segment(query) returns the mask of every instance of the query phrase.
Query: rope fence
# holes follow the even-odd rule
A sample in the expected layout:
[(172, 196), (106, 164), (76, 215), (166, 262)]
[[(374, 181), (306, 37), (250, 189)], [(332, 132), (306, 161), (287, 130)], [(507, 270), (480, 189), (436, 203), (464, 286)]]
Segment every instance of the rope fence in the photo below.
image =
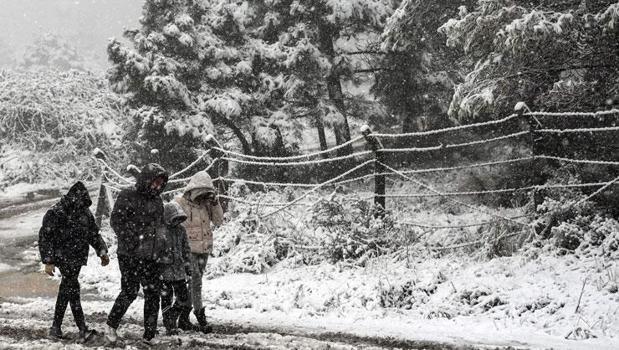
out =
[[(619, 115), (619, 109), (593, 112), (530, 112), (514, 114), (501, 119), (434, 130), (396, 134), (374, 133), (368, 127), (364, 127), (364, 134), (332, 148), (311, 153), (285, 157), (268, 157), (248, 155), (224, 149), (219, 143), (203, 153), (187, 166), (169, 177), (169, 185), (185, 185), (192, 177), (179, 178), (194, 169), (213, 154), (218, 153), (219, 158), (210, 159), (207, 166), (199, 170), (208, 171), (219, 161), (251, 166), (274, 167), (289, 167), (311, 165), (321, 166), (325, 164), (350, 160), (352, 168), (337, 174), (322, 183), (282, 182), (267, 182), (250, 179), (234, 178), (222, 175), (212, 180), (233, 184), (245, 184), (265, 187), (288, 187), (306, 190), (294, 199), (286, 202), (275, 202), (264, 200), (250, 200), (233, 196), (226, 193), (218, 194), (221, 199), (254, 207), (275, 208), (267, 212), (257, 215), (260, 220), (282, 212), (292, 207), (311, 207), (325, 198), (324, 193), (318, 201), (307, 201), (308, 196), (328, 187), (335, 187), (374, 178), (394, 176), (415, 184), (420, 188), (429, 192), (415, 193), (396, 192), (392, 193), (378, 192), (376, 188), (373, 195), (359, 197), (360, 201), (381, 198), (389, 198), (398, 199), (435, 197), (444, 198), (450, 202), (475, 212), (484, 214), (495, 219), (474, 223), (433, 225), (409, 221), (397, 222), (402, 225), (424, 228), (429, 230), (448, 229), (457, 229), (490, 225), (499, 222), (509, 222), (525, 228), (530, 224), (518, 220), (528, 215), (507, 216), (459, 200), (454, 197), (500, 194), (535, 191), (551, 189), (587, 188), (601, 187), (578, 203), (590, 200), (612, 186), (619, 185), (619, 178), (606, 182), (597, 182), (578, 184), (551, 184), (472, 191), (441, 191), (428, 184), (413, 177), (414, 174), (443, 173), (478, 168), (486, 168), (546, 160), (577, 164), (612, 166), (619, 166), (619, 161), (592, 159), (578, 159), (540, 154), (534, 154), (524, 157), (451, 166), (430, 168), (397, 169), (387, 164), (383, 155), (394, 153), (408, 153), (442, 151), (465, 147), (482, 145), (515, 139), (536, 134), (543, 135), (547, 134), (610, 133), (619, 131), (619, 126), (556, 129), (550, 128), (533, 128), (504, 135), (461, 143), (445, 144), (423, 147), (383, 148), (380, 139), (396, 139), (422, 137), (500, 125), (524, 118), (530, 122), (530, 118), (541, 117), (598, 117), (612, 115)], [(103, 172), (101, 187), (116, 193), (128, 185), (133, 185), (134, 181), (122, 175), (108, 164), (104, 158), (95, 157)], [(342, 155), (335, 153), (364, 139), (372, 150)], [(480, 240), (446, 247), (436, 247), (431, 249), (445, 250), (465, 247), (483, 243)], [(370, 164), (374, 164), (374, 173), (352, 177), (354, 173)], [(184, 186), (176, 189), (165, 191), (164, 195), (182, 193)], [(501, 236), (497, 240), (521, 234), (527, 229)], [(374, 158), (366, 159), (373, 154)], [(335, 189), (331, 196), (339, 190)]]

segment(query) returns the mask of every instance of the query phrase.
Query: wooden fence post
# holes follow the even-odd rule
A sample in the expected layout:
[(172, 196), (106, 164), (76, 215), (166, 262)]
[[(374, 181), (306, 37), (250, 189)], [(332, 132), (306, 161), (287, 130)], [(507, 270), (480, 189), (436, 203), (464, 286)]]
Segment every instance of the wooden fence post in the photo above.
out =
[(96, 223), (100, 228), (103, 217), (109, 217), (112, 209), (109, 200), (109, 194), (107, 188), (103, 184), (106, 179), (105, 172), (101, 177), (96, 208), (95, 213), (95, 219)]
[(361, 130), (366, 141), (370, 146), (371, 149), (374, 153), (376, 162), (374, 167), (375, 193), (374, 202), (378, 209), (378, 216), (383, 216), (386, 208), (385, 185), (386, 185), (385, 172), (385, 167), (383, 166), (384, 160), (383, 146), (379, 139), (371, 135), (372, 132), (369, 126), (364, 125)]
[[(529, 108), (524, 103), (520, 102), (521, 103), (516, 104), (515, 110), (520, 120), (525, 120), (528, 126), (529, 136), (529, 142), (531, 150), (531, 156), (533, 157), (531, 166), (530, 167), (530, 173), (531, 181), (535, 181), (536, 175), (535, 157), (538, 153), (538, 150), (536, 136), (536, 132), (541, 126), (539, 120), (532, 115), (525, 116), (525, 112), (530, 112)], [(532, 198), (531, 198), (535, 206), (535, 208), (543, 202), (544, 198), (544, 193), (542, 193), (536, 189), (533, 189), (531, 194)]]

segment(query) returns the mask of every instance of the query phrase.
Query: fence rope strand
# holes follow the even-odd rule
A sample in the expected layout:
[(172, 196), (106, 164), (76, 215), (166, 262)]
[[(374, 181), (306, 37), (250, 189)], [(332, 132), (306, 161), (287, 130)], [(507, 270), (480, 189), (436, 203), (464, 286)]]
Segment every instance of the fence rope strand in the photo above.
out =
[(363, 136), (358, 136), (346, 142), (331, 148), (322, 151), (294, 156), (280, 157), (267, 157), (248, 155), (244, 154), (223, 149), (218, 147), (212, 148), (226, 154), (234, 157), (265, 162), (266, 161), (276, 161), (274, 162), (291, 161), (305, 159), (323, 155), (337, 151), (355, 143), (363, 139)]
[(242, 164), (250, 165), (267, 166), (294, 166), (316, 164), (326, 163), (339, 161), (359, 157), (366, 156), (372, 154), (372, 151), (363, 151), (347, 155), (331, 158), (315, 160), (307, 161), (285, 162), (273, 162), (251, 161), (243, 160), (235, 158), (224, 157), (221, 159)]
[[(497, 218), (515, 223), (522, 226), (527, 226), (527, 224), (518, 221), (504, 216), (481, 209), (469, 204), (447, 197), (451, 201), (460, 205), (467, 207), (471, 209)], [(397, 170), (383, 163), (381, 163), (385, 168), (416, 184), (438, 194), (441, 194), (441, 192), (426, 184), (422, 182), (404, 174)]]
[(523, 131), (519, 132), (489, 139), (478, 140), (465, 143), (441, 145), (437, 146), (414, 148), (409, 148), (381, 149), (381, 152), (425, 152), (438, 150), (464, 147), (484, 144), (503, 140), (520, 137), (520, 136), (529, 135), (529, 131)]
[(619, 114), (619, 109), (613, 109), (609, 110), (592, 112), (527, 112), (522, 115), (529, 116), (552, 117), (563, 117), (572, 116), (591, 117), (595, 117), (615, 114)]
[(291, 206), (300, 201), (306, 197), (310, 194), (315, 192), (319, 189), (348, 175), (366, 166), (375, 162), (376, 160), (372, 159), (360, 164), (349, 170), (327, 181), (317, 185), (294, 200), (290, 202), (287, 206), (283, 206), (277, 209), (265, 214), (258, 217), (262, 218), (267, 217), (277, 213)]
[[(208, 155), (211, 152), (212, 148), (205, 152), (185, 168), (169, 176), (169, 179), (174, 179), (192, 168)], [(213, 162), (211, 164), (215, 162), (213, 160)]]
[(518, 114), (513, 114), (509, 116), (501, 119), (491, 121), (469, 124), (446, 128), (426, 131), (395, 134), (373, 133), (368, 135), (380, 138), (398, 138), (403, 137), (424, 136), (433, 135), (441, 133), (464, 130), (479, 127), (485, 126), (502, 124), (520, 117)]

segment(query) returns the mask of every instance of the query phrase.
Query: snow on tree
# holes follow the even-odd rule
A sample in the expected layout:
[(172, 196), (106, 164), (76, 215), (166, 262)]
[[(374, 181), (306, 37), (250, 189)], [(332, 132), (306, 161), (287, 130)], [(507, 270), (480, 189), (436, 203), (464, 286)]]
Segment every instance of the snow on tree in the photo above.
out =
[(324, 124), (333, 126), (337, 144), (350, 140), (350, 130), (342, 85), (344, 79), (351, 79), (355, 68), (354, 61), (350, 59), (350, 55), (339, 46), (339, 41), (373, 32), (380, 32), (384, 23), (394, 8), (392, 1), (383, 0), (379, 1), (359, 0), (342, 1), (322, 0), (303, 1), (283, 0), (269, 0), (252, 2), (262, 23), (258, 29), (266, 43), (279, 42), (281, 50), (286, 52), (286, 85), (285, 98), (294, 101), (290, 106), (310, 117), (318, 129), (321, 147), (326, 148), (326, 139), (324, 133)]
[(151, 148), (165, 150), (160, 161), (166, 166), (181, 167), (195, 159), (197, 153), (192, 149), (203, 146), (205, 137), (214, 130), (211, 120), (199, 109), (198, 95), (202, 87), (202, 77), (206, 68), (205, 56), (209, 44), (198, 35), (197, 31), (206, 11), (205, 5), (198, 1), (145, 1), (140, 29), (128, 30), (124, 34), (134, 48), (129, 48), (118, 40), (112, 39), (108, 45), (108, 56), (113, 65), (107, 73), (112, 89), (123, 96), (124, 101), (133, 110), (134, 127), (129, 133), (129, 138), (136, 140), (136, 157), (143, 162), (152, 160)]
[(94, 180), (98, 173), (98, 167), (93, 166), (92, 155), (97, 150), (106, 150), (109, 161), (122, 162), (125, 157), (125, 146), (121, 141), (123, 130), (122, 116), (123, 111), (116, 95), (109, 91), (105, 78), (91, 73), (72, 70), (67, 72), (42, 68), (34, 71), (3, 70), (0, 74), (0, 148), (4, 150), (13, 150), (20, 155), (20, 162), (12, 169), (2, 168), (3, 178), (0, 182), (11, 184), (22, 182), (73, 181), (77, 178), (84, 180)]
[(465, 4), (472, 5), (474, 0), (456, 2), (449, 0), (404, 0), (389, 20), (382, 38), (381, 48), (385, 55), (376, 64), (384, 68), (376, 74), (377, 82), (373, 90), (387, 106), (388, 110), (400, 119), (402, 132), (444, 127), (448, 124), (447, 111), (453, 92), (453, 86), (461, 80), (461, 67), (458, 63), (462, 51), (447, 47), (443, 37), (437, 33), (438, 28), (450, 18), (458, 13), (458, 7)]
[[(353, 36), (363, 31), (378, 30), (393, 8), (389, 1), (315, 1), (311, 3), (294, 1), (233, 1), (221, 0), (209, 2), (168, 0), (164, 1), (146, 1), (140, 29), (125, 32), (133, 47), (129, 48), (116, 39), (107, 46), (112, 66), (109, 75), (113, 90), (119, 92), (136, 112), (136, 129), (133, 134), (144, 150), (155, 148), (162, 150), (178, 149), (171, 158), (178, 166), (178, 159), (185, 159), (179, 151), (203, 146), (205, 134), (215, 133), (221, 138), (228, 139), (231, 132), (244, 153), (286, 154), (297, 150), (303, 125), (298, 118), (310, 116), (316, 124), (328, 123), (333, 126), (338, 144), (350, 139), (341, 81), (351, 70), (351, 62), (335, 50), (338, 38)], [(323, 148), (327, 145), (323, 133), (321, 137)]]
[(606, 0), (593, 2), (584, 0), (544, 1), (484, 0), (471, 9), (461, 8), (458, 18), (451, 19), (441, 27), (440, 31), (446, 35), (448, 45), (462, 48), (474, 65), (462, 84), (457, 86), (450, 108), (450, 114), (464, 121), (469, 120), (496, 118), (512, 110), (516, 102), (523, 101), (532, 109), (563, 110), (591, 110), (600, 109), (617, 103), (612, 99), (617, 95), (619, 72), (617, 46), (619, 30), (614, 24), (618, 15), (616, 1)]

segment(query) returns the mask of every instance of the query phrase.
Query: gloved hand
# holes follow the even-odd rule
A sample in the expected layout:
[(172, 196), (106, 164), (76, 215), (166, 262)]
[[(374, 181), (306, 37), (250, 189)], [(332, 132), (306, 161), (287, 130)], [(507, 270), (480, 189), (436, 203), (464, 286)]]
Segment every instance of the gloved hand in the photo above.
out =
[(54, 268), (55, 268), (54, 264), (45, 264), (45, 273), (49, 275), (50, 276), (54, 276)]
[(107, 266), (109, 264), (110, 260), (109, 261), (109, 257), (106, 253), (106, 255), (104, 255), (100, 257), (101, 261), (101, 265), (103, 266)]
[(209, 192), (207, 195), (207, 199), (208, 203), (212, 206), (215, 206), (219, 204), (218, 196), (216, 192)]
[(185, 272), (188, 279), (191, 278), (192, 274), (192, 269), (190, 265), (185, 265)]

